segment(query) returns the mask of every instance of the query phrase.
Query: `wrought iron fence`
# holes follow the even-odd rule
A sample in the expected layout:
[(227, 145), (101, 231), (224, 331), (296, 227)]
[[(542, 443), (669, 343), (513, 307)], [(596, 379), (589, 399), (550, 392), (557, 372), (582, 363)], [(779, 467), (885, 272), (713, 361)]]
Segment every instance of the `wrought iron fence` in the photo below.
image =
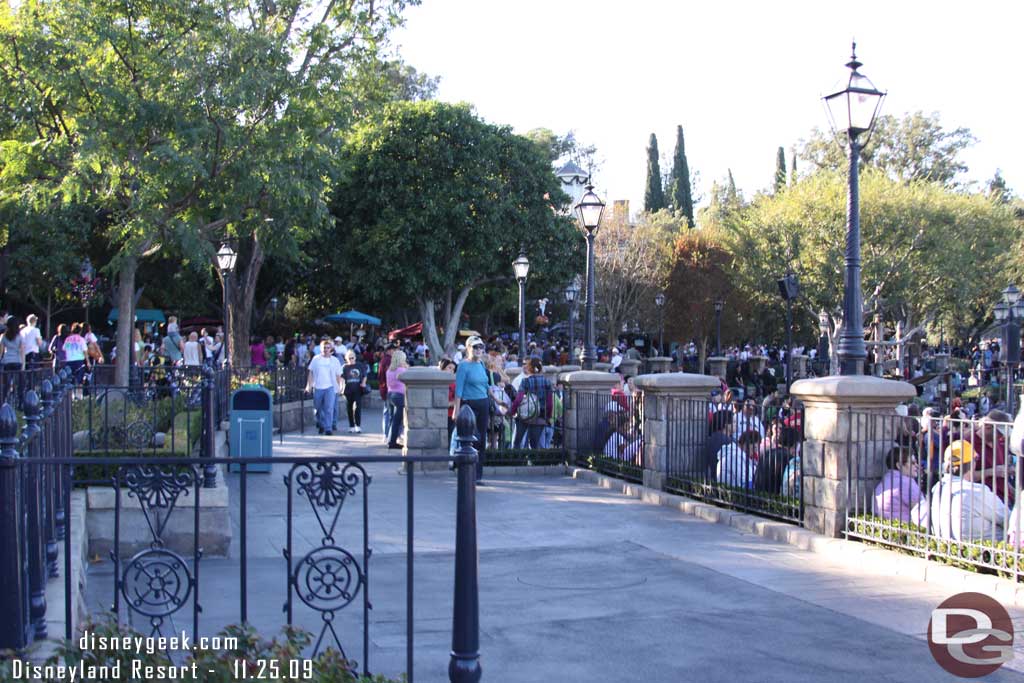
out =
[(848, 475), (846, 537), (897, 548), (932, 560), (993, 572), (1019, 580), (1024, 576), (1021, 558), (1021, 514), (1018, 488), (1022, 480), (1020, 459), (1008, 451), (1012, 426), (1009, 415), (995, 410), (982, 419), (974, 419), (880, 415), (865, 411), (849, 410)]
[(801, 451), (802, 447), (802, 412), (762, 412), (754, 401), (745, 402), (738, 414), (729, 406), (718, 407), (707, 400), (666, 397), (658, 399), (666, 401), (667, 467), (665, 489), (720, 505), (799, 524), (803, 520)]
[(644, 465), (643, 448), (644, 395), (641, 391), (631, 394), (589, 391), (574, 392), (573, 403), (577, 424), (578, 451), (585, 464), (594, 470), (633, 481), (642, 482)]
[[(112, 467), (110, 474), (91, 483), (111, 486), (114, 492), (113, 542), (109, 556), (114, 568), (113, 612), (119, 623), (140, 619), (158, 636), (178, 617), (189, 612), (193, 639), (224, 624), (204, 624), (201, 593), (204, 559), (201, 537), (205, 469), (230, 463), (241, 466), (237, 475), (239, 532), (238, 619), (245, 623), (249, 617), (249, 466), (271, 464), (283, 472), (286, 536), (281, 577), (286, 583), (284, 621), (290, 625), (303, 615), (320, 623), (312, 653), (334, 646), (344, 655), (359, 651), (353, 669), (367, 676), (370, 672), (370, 562), (368, 494), (373, 490), (365, 466), (371, 463), (452, 462), (458, 471), (452, 648), (443, 650), (448, 656), (451, 681), (480, 680), (475, 474), (476, 452), (471, 446), (475, 424), (470, 408), (464, 407), (458, 419), (459, 448), (454, 456), (319, 456), (259, 458), (117, 458), (73, 455), (71, 441), (71, 390), (58, 381), (56, 392), (46, 380), (40, 397), (33, 389), (25, 393), (25, 426), (19, 441), (17, 417), (9, 403), (0, 407), (0, 583), (0, 649), (22, 650), (32, 642), (58, 634), (47, 633), (46, 583), (63, 573), (65, 638), (72, 638), (76, 628), (72, 606), (79, 587), (71, 584), (71, 479), (77, 466)], [(409, 682), (414, 681), (414, 515), (415, 467), (406, 470), (406, 671)], [(121, 537), (129, 498), (135, 499), (149, 537), (133, 546)], [(354, 643), (338, 633), (342, 624), (358, 623), (361, 636)], [(359, 541), (346, 545), (341, 530), (354, 517)], [(172, 534), (170, 522), (175, 515), (186, 518), (186, 532)], [(308, 528), (299, 528), (299, 509), (312, 513), (303, 520)], [(352, 606), (359, 610), (354, 622), (346, 619)], [(63, 544), (63, 568), (58, 565), (60, 540)], [(262, 498), (256, 502), (262, 509), (271, 502)]]
[(147, 367), (135, 377), (135, 382), (128, 386), (92, 386), (74, 401), (72, 411), (72, 428), (75, 435), (75, 452), (94, 455), (146, 454), (151, 455), (196, 455), (204, 446), (200, 439), (203, 432), (203, 410), (204, 368), (180, 367)]
[(0, 403), (9, 402), (19, 410), (22, 410), (22, 401), (25, 394), (29, 389), (39, 389), (43, 380), (53, 376), (54, 372), (50, 363), (26, 363), (24, 367), (16, 366), (5, 367), (0, 365)]

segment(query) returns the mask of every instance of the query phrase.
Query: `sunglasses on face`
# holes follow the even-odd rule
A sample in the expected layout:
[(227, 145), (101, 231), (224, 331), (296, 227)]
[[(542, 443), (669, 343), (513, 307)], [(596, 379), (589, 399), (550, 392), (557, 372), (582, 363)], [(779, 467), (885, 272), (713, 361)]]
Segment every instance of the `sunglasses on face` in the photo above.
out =
[(485, 346), (483, 345), (476, 345), (472, 348), (476, 351), (480, 351), (485, 350)]

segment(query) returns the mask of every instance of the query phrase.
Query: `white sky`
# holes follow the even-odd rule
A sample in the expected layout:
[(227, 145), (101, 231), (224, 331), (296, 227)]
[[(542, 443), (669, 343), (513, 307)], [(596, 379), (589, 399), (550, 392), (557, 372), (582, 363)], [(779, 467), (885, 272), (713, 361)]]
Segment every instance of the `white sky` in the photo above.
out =
[[(1015, 193), (1024, 195), (1024, 147), (1021, 116), (1024, 97), (1018, 82), (1024, 59), (1019, 33), (1024, 21), (1024, 2), (825, 1), (729, 2), (570, 0), (428, 0), (407, 11), (407, 25), (394, 36), (403, 58), (418, 70), (441, 77), (439, 99), (471, 102), (484, 119), (523, 131), (544, 126), (560, 134), (574, 128), (580, 140), (597, 145), (601, 167), (594, 180), (604, 200), (629, 198), (633, 212), (642, 208), (648, 138), (655, 132), (661, 153), (673, 153), (676, 124), (683, 124), (690, 171), (701, 173), (697, 192), (707, 200), (711, 184), (732, 169), (737, 185), (747, 197), (772, 184), (777, 146), (789, 149), (815, 127), (829, 125), (819, 97), (845, 77), (851, 39), (856, 37), (863, 73), (888, 94), (882, 111), (897, 115), (910, 111), (938, 112), (947, 130), (966, 125), (979, 140), (964, 156), (971, 180), (987, 181), (998, 167)], [(598, 99), (588, 95), (594, 87), (601, 89)]]

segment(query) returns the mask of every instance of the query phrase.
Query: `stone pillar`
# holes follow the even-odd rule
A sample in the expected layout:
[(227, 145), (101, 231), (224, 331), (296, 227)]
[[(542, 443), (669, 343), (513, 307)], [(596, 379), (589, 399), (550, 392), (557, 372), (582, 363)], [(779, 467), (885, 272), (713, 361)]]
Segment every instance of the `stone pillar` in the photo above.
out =
[(621, 361), (620, 366), (621, 367), (625, 378), (636, 377), (639, 373), (639, 368), (643, 361), (627, 358), (626, 358)]
[[(600, 417), (599, 412), (604, 404), (611, 399), (610, 390), (618, 384), (618, 375), (614, 373), (591, 371), (576, 371), (562, 375), (562, 383), (565, 388), (565, 395), (570, 398), (565, 403), (563, 422), (564, 426), (564, 441), (571, 462), (588, 450)], [(589, 399), (584, 406), (578, 398), (582, 395), (597, 395), (597, 399)]]
[(547, 378), (553, 387), (557, 384), (559, 376), (561, 372), (561, 366), (553, 365), (543, 365), (543, 373)]
[[(447, 427), (448, 386), (455, 380), (453, 375), (431, 367), (413, 367), (403, 373), (402, 380), (406, 387), (406, 397), (405, 416), (406, 434), (405, 445), (402, 452), (404, 457), (415, 456), (442, 456), (448, 454), (449, 442)], [(443, 462), (419, 463), (418, 471), (436, 470), (441, 471), (447, 469), (447, 463)]]
[[(831, 537), (842, 537), (845, 527), (849, 492), (864, 500), (869, 499), (884, 470), (884, 458), (893, 441), (895, 406), (917, 395), (915, 388), (908, 383), (865, 376), (831, 376), (823, 378), (796, 381), (792, 386), (791, 393), (804, 404), (804, 440), (801, 458), (803, 474), (804, 527)], [(870, 435), (877, 441), (862, 443)]]
[(710, 368), (710, 375), (718, 377), (723, 381), (726, 380), (728, 360), (727, 358), (719, 356), (707, 358)]
[(506, 375), (509, 377), (509, 381), (513, 380), (523, 372), (521, 365), (520, 367), (505, 368)]
[(684, 433), (707, 434), (707, 402), (713, 389), (719, 388), (720, 382), (713, 376), (684, 373), (662, 373), (638, 376), (634, 381), (637, 388), (643, 391), (644, 400), (643, 413), (644, 462), (643, 485), (657, 489), (664, 489), (668, 468), (668, 452), (669, 420)]
[(648, 374), (654, 374), (667, 373), (671, 371), (672, 357), (651, 357), (647, 359)]
[(793, 380), (807, 378), (808, 376), (808, 356), (801, 354), (797, 354), (792, 357), (793, 367), (793, 372), (792, 376)]
[(764, 370), (767, 365), (768, 358), (764, 356), (751, 356), (749, 360), (751, 371), (758, 377)]
[(605, 372), (609, 372), (611, 369), (611, 362), (594, 362), (594, 371)]

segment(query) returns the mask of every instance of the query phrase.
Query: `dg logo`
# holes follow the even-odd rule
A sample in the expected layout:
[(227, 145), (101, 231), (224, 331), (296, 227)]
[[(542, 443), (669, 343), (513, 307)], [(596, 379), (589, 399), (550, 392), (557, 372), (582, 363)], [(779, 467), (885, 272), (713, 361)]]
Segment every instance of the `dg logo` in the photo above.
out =
[(994, 599), (981, 593), (969, 592), (954, 595), (940, 604), (932, 613), (928, 629), (928, 642), (932, 655), (940, 666), (951, 674), (966, 678), (978, 678), (992, 673), (1014, 658), (1013, 647), (1014, 634), (1012, 621), (1006, 609)]

